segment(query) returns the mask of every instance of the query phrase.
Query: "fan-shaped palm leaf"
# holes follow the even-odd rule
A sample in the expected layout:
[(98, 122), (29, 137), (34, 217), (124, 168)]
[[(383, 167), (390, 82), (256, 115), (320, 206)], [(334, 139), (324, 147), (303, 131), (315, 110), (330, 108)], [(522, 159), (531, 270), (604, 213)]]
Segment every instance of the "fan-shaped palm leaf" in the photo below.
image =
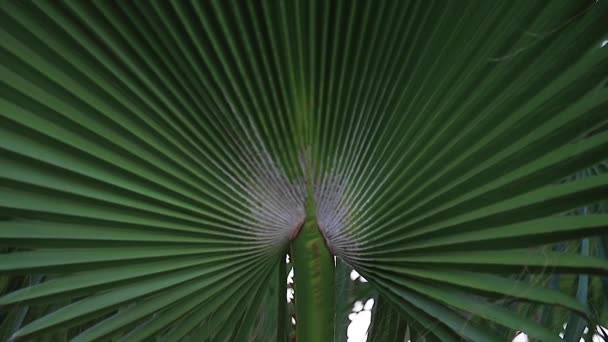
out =
[[(542, 245), (605, 233), (608, 219), (604, 214), (566, 216), (562, 214), (608, 198), (608, 175), (597, 175), (562, 183), (563, 178), (608, 159), (608, 49), (599, 48), (608, 35), (607, 1), (242, 1), (6, 1), (0, 2), (0, 216), (0, 247), (11, 249), (0, 256), (0, 272), (5, 276), (35, 275), (39, 281), (18, 280), (0, 299), (6, 323), (1, 328), (15, 339), (30, 339), (58, 332), (77, 341), (111, 339), (134, 341), (157, 337), (163, 340), (286, 340), (284, 255), (290, 247), (295, 268), (298, 339), (319, 341), (333, 338), (334, 283), (332, 254), (365, 276), (378, 291), (384, 307), (400, 312), (396, 331), (435, 340), (501, 341), (502, 327), (546, 341), (559, 339), (549, 326), (496, 301), (502, 298), (561, 307), (584, 318), (592, 315), (586, 303), (533, 280), (540, 274), (577, 273), (607, 275), (606, 258), (545, 250)], [(15, 313), (29, 307), (38, 309), (35, 314)]]

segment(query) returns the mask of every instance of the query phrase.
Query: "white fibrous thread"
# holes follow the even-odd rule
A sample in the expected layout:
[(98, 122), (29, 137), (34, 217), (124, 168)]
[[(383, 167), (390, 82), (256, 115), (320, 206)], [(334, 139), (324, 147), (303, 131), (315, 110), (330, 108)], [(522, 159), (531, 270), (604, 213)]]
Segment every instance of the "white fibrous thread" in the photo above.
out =
[(353, 214), (351, 210), (352, 206), (351, 199), (348, 195), (349, 183), (348, 176), (344, 176), (338, 173), (334, 167), (315, 182), (314, 191), (318, 223), (333, 254), (337, 256), (345, 256), (355, 248), (354, 242), (348, 238), (349, 233), (348, 228)]
[(256, 129), (243, 129), (244, 135), (234, 139), (240, 152), (239, 164), (243, 166), (241, 175), (230, 175), (231, 181), (241, 186), (245, 193), (245, 200), (250, 209), (246, 216), (241, 219), (243, 229), (249, 232), (254, 232), (258, 240), (268, 247), (277, 247), (284, 246), (289, 239), (291, 234), (305, 219), (304, 203), (306, 194), (304, 181), (300, 179), (294, 181), (290, 180), (284, 171), (272, 158)]
[[(243, 199), (250, 211), (241, 216), (241, 228), (245, 234), (253, 234), (256, 240), (268, 247), (282, 247), (290, 240), (305, 220), (306, 184), (307, 172), (313, 169), (306, 150), (300, 152), (300, 161), (303, 172), (301, 177), (294, 180), (289, 178), (284, 170), (272, 157), (261, 137), (254, 125), (245, 125), (241, 122), (243, 135), (232, 136), (240, 156), (237, 161), (242, 168), (233, 172), (225, 171), (230, 180), (231, 188), (244, 194)], [(338, 256), (345, 256), (355, 249), (355, 244), (348, 236), (347, 228), (352, 217), (352, 199), (348, 195), (349, 173), (339, 171), (344, 164), (343, 160), (319, 177), (312, 176), (316, 210), (317, 221), (332, 253)]]

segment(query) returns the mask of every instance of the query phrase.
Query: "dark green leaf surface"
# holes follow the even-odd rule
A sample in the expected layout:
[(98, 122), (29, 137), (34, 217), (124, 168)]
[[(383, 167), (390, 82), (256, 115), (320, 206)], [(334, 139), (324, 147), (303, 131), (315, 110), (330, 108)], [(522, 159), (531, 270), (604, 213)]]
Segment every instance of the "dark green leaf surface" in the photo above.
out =
[[(554, 320), (576, 317), (583, 323), (606, 317), (606, 245), (608, 177), (605, 172), (608, 155), (608, 48), (600, 46), (608, 37), (608, 3), (604, 1), (216, 1), (4, 1), (0, 6), (0, 339), (112, 339), (134, 341), (155, 338), (170, 341), (286, 340), (284, 289), (276, 283), (284, 278), (284, 255), (307, 217), (324, 247), (346, 265), (362, 273), (391, 309), (375, 309), (375, 327), (394, 325), (399, 333), (427, 341), (505, 341), (517, 330), (544, 341), (558, 340)], [(578, 292), (547, 283), (563, 284), (577, 276)], [(576, 247), (560, 251), (546, 246), (565, 240)], [(579, 241), (587, 241), (589, 253), (578, 252)], [(583, 169), (594, 170), (584, 177), (570, 177)], [(398, 313), (400, 319), (386, 318), (387, 310)], [(588, 215), (571, 214), (585, 207)], [(338, 306), (351, 301), (337, 297)]]

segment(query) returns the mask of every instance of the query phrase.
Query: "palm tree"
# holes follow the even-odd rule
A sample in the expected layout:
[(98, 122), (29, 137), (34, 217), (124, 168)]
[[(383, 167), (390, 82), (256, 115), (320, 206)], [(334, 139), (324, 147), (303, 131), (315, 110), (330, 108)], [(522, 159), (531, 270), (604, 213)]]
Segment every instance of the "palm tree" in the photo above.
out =
[[(369, 338), (374, 341), (507, 341), (520, 331), (539, 341), (590, 339), (596, 325), (608, 322), (607, 216), (608, 178), (604, 173), (608, 156), (608, 48), (601, 47), (608, 36), (608, 5), (607, 1), (155, 1), (0, 1), (0, 295), (0, 339), (37, 340), (287, 341), (292, 329), (285, 298), (287, 268), (294, 264), (296, 341), (344, 341), (348, 312), (356, 298), (376, 298)], [(353, 268), (370, 282), (365, 285), (348, 277)]]

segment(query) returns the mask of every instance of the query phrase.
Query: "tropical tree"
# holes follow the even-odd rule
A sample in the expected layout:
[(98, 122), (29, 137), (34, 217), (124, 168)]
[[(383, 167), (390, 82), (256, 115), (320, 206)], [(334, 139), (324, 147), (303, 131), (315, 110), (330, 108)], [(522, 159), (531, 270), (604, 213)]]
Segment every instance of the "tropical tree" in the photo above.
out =
[[(607, 1), (109, 1), (4, 1), (0, 2), (0, 301), (1, 339), (40, 340), (286, 341), (291, 328), (286, 299), (287, 253), (294, 268), (296, 338), (300, 341), (344, 341), (348, 312), (357, 298), (376, 298), (369, 338), (375, 341), (506, 341), (520, 332), (541, 341), (589, 339), (596, 324), (607, 323), (608, 263), (606, 259), (608, 175), (604, 174), (608, 152), (608, 48)], [(347, 277), (353, 268), (370, 282), (363, 285)]]

